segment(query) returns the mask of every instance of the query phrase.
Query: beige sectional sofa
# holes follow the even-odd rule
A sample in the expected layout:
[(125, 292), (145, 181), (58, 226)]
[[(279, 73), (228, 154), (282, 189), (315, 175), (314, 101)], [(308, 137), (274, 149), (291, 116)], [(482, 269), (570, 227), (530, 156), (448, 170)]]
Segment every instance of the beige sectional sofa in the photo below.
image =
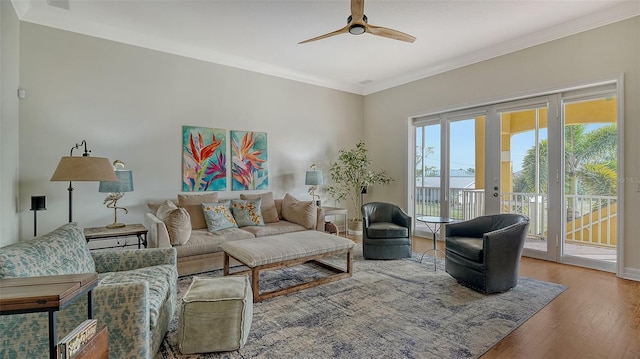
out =
[(232, 199), (219, 200), (216, 191), (206, 193), (182, 193), (178, 195), (177, 205), (172, 201), (148, 204), (150, 211), (145, 216), (145, 225), (149, 231), (147, 240), (149, 248), (175, 248), (177, 252), (177, 268), (180, 276), (215, 270), (223, 268), (223, 253), (220, 248), (220, 244), (229, 241), (253, 238), (302, 231), (313, 230), (324, 231), (324, 214), (322, 208), (316, 206), (313, 201), (300, 201), (287, 193), (283, 199), (274, 199), (271, 192), (259, 194), (241, 194), (239, 200), (233, 200), (234, 204), (243, 200), (255, 203), (258, 197), (258, 212), (264, 221), (258, 225), (247, 225), (210, 231), (203, 209), (202, 203), (209, 204), (219, 204)]

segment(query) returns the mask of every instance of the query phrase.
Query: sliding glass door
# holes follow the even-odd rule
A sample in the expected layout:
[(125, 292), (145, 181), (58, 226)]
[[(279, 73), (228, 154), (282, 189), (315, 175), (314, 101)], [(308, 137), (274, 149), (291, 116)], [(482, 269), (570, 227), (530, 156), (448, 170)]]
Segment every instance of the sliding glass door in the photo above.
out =
[[(415, 153), (410, 184), (414, 218), (422, 215), (450, 217), (456, 220), (467, 220), (486, 213), (518, 213), (530, 217), (530, 226), (523, 253), (527, 256), (616, 272), (618, 254), (620, 219), (617, 215), (620, 200), (618, 159), (621, 137), (618, 119), (617, 83), (611, 83), (538, 97), (418, 118), (413, 121)], [(427, 227), (415, 220), (416, 235), (431, 237)]]
[(599, 93), (579, 92), (575, 94), (567, 94), (562, 103), (562, 124), (564, 132), (563, 141), (564, 155), (564, 189), (563, 202), (566, 209), (565, 219), (562, 223), (564, 235), (561, 245), (563, 262), (614, 271), (616, 267), (618, 235), (617, 227), (618, 217), (618, 140), (617, 111), (618, 103), (615, 91), (611, 88), (604, 88)]

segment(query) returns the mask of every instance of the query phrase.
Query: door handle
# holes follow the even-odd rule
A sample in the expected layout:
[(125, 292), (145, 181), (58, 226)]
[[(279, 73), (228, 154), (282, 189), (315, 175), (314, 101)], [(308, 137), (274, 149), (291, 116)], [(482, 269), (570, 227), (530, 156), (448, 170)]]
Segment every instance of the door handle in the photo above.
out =
[(498, 193), (494, 193), (493, 195), (494, 197), (498, 197), (500, 195)]

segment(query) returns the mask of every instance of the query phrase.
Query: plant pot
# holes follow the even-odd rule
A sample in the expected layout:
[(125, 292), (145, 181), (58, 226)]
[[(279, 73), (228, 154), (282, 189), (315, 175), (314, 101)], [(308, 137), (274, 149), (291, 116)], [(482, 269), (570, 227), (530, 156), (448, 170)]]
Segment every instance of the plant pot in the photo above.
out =
[(362, 235), (363, 226), (363, 222), (360, 220), (349, 220), (348, 223), (348, 234), (353, 235)]

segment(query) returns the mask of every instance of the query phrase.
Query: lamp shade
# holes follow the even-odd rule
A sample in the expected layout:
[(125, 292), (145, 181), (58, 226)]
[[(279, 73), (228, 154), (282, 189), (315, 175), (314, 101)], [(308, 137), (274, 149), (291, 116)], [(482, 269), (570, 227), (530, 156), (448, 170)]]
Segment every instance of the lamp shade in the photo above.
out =
[(315, 186), (319, 185), (323, 185), (323, 174), (322, 170), (307, 170), (306, 172), (305, 181), (305, 185), (311, 185)]
[(101, 181), (99, 187), (99, 192), (106, 193), (111, 193), (132, 192), (134, 189), (133, 185), (132, 172), (131, 170), (116, 170), (111, 172), (114, 172), (117, 178), (117, 181)]
[(113, 168), (108, 158), (92, 157), (87, 156), (77, 157), (70, 156), (61, 158), (55, 171), (51, 178), (51, 181), (117, 181), (118, 179), (114, 173)]

